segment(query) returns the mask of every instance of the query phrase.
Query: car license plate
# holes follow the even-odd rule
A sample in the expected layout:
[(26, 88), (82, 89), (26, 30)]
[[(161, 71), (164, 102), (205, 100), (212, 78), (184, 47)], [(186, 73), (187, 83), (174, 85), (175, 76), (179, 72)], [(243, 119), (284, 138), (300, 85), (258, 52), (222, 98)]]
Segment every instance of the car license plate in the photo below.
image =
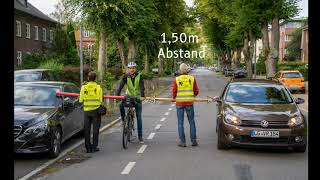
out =
[(252, 137), (259, 137), (274, 138), (279, 138), (279, 131), (274, 131), (258, 130), (251, 130), (250, 135)]

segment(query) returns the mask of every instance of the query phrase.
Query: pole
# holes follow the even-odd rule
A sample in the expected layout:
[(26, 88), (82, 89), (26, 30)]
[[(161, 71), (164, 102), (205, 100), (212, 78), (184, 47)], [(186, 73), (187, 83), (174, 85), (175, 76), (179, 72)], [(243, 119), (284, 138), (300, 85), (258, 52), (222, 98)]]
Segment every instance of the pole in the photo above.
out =
[(82, 39), (83, 31), (81, 26), (80, 28), (80, 86), (82, 86), (83, 82), (83, 58), (82, 43), (83, 45)]
[(90, 42), (89, 49), (90, 47), (89, 51), (90, 49), (89, 56), (90, 68), (92, 67), (91, 62), (92, 49), (92, 45), (90, 40)]
[(255, 61), (254, 68), (254, 77), (256, 80), (256, 63), (257, 65), (256, 56), (256, 41), (254, 44), (254, 63)]

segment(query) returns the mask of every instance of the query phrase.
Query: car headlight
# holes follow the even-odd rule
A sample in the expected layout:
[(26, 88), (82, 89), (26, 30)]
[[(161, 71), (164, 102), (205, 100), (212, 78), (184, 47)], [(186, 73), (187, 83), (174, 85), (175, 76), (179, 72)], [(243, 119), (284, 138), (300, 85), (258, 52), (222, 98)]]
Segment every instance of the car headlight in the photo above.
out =
[(297, 116), (296, 116), (289, 119), (288, 124), (290, 126), (298, 126), (302, 124), (303, 123), (303, 119), (301, 115)]
[(28, 135), (34, 133), (32, 134), (37, 134), (46, 130), (47, 128), (47, 121), (45, 120), (43, 121), (42, 121), (36, 124), (31, 127), (30, 127), (26, 130), (25, 130), (24, 134)]
[(241, 123), (240, 117), (239, 119), (237, 116), (236, 116), (228, 114), (226, 114), (224, 120), (225, 118), (225, 122), (229, 124), (238, 125), (242, 124)]

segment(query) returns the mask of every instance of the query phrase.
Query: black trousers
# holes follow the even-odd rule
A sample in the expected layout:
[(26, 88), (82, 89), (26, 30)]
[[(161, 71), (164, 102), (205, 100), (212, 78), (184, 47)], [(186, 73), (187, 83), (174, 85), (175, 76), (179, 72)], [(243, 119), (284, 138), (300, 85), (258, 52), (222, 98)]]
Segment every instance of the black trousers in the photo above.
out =
[[(101, 123), (101, 117), (98, 113), (98, 110), (95, 110), (91, 111), (85, 111), (84, 114), (84, 129), (85, 141), (85, 145), (86, 149), (92, 149), (97, 147), (98, 146), (99, 134), (99, 130)], [(91, 144), (91, 141), (91, 124), (93, 127), (93, 140)]]

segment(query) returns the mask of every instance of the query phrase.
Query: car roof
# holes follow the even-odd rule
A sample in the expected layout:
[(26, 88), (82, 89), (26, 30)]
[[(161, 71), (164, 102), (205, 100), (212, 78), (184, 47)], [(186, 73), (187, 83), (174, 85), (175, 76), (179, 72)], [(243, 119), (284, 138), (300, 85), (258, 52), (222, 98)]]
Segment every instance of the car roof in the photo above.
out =
[(31, 81), (29, 82), (15, 82), (15, 85), (29, 85), (31, 84), (37, 86), (53, 86), (57, 87), (65, 85), (76, 85), (73, 83), (68, 82), (52, 81)]
[(300, 74), (300, 71), (296, 70), (283, 70), (285, 71), (280, 71), (278, 72), (285, 73), (289, 73), (296, 72), (294, 73), (299, 72)]
[(37, 72), (46, 71), (50, 71), (50, 69), (26, 69), (22, 70), (18, 70), (14, 71), (14, 73), (18, 73), (29, 72)]
[(280, 82), (271, 80), (261, 79), (249, 79), (244, 78), (240, 79), (234, 79), (230, 81), (230, 83), (235, 84), (262, 84), (267, 85), (265, 84), (274, 85), (283, 85)]

